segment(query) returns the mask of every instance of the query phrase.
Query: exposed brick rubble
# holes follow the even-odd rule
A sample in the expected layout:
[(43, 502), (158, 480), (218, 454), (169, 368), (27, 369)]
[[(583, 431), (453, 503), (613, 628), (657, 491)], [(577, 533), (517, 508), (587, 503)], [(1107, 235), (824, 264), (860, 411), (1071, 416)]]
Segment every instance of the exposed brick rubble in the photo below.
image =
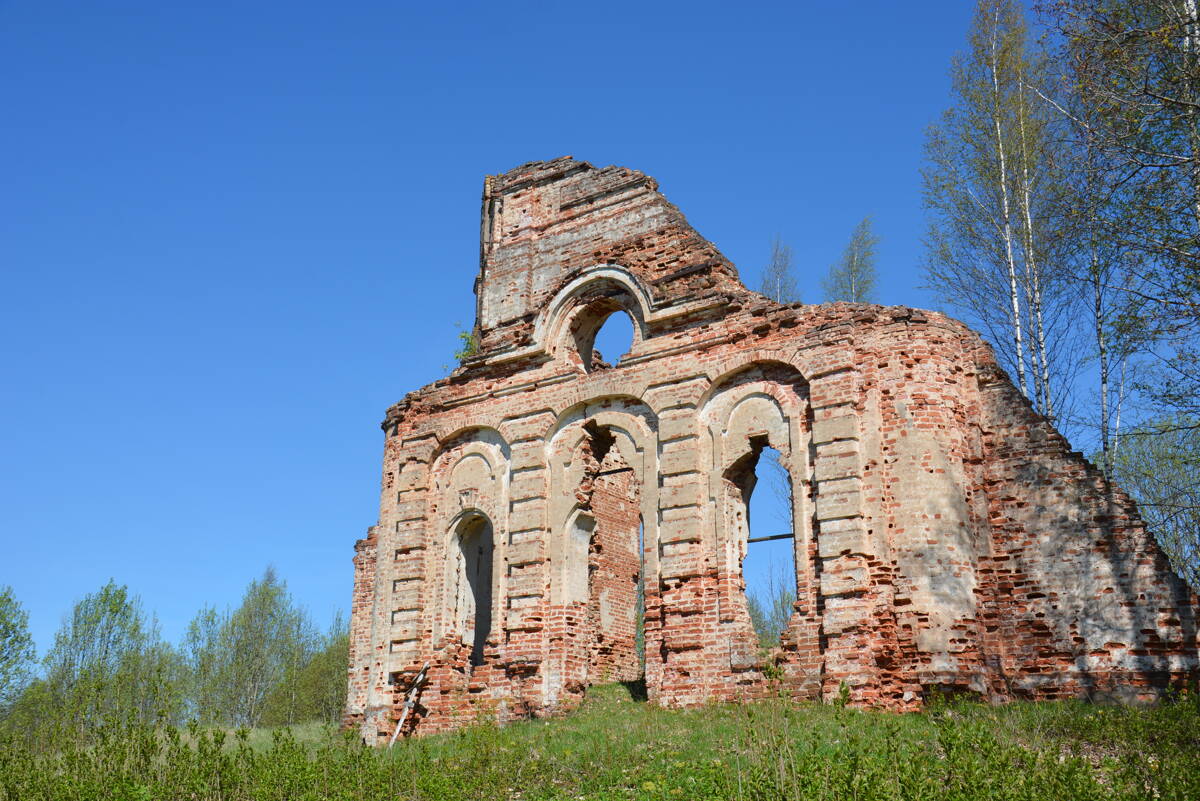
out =
[[(424, 734), (486, 717), (503, 721), (569, 709), (591, 683), (639, 678), (635, 612), (639, 568), (645, 577), (645, 683), (650, 700), (667, 706), (752, 698), (783, 689), (798, 698), (835, 698), (844, 686), (852, 703), (901, 710), (917, 708), (931, 687), (968, 690), (994, 700), (1107, 694), (1140, 699), (1197, 676), (1197, 599), (1172, 572), (1124, 493), (1106, 482), (1018, 393), (977, 334), (943, 315), (903, 307), (775, 304), (741, 286), (735, 269), (640, 172), (564, 159), (526, 165), (485, 181), (476, 329), (482, 351), (448, 377), (411, 394), (387, 411), (380, 521), (356, 547), (348, 720), (371, 742), (392, 734), (414, 675), (428, 662), (430, 676), (404, 726)], [(778, 451), (793, 480), (797, 600), (791, 622), (774, 652), (762, 654), (750, 624), (741, 572), (754, 461), (767, 445)], [(634, 348), (617, 364), (592, 363), (592, 340), (603, 319), (620, 310), (634, 319)]]

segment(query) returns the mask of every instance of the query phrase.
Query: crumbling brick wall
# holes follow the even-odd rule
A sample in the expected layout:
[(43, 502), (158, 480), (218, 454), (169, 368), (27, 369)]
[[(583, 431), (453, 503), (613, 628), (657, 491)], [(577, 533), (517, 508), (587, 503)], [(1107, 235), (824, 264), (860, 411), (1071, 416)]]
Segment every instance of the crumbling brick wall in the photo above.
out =
[[(428, 664), (428, 676), (404, 725), (412, 732), (438, 731), (483, 718), (503, 721), (569, 709), (592, 682), (644, 678), (650, 701), (671, 706), (753, 698), (783, 690), (798, 698), (831, 698), (846, 690), (853, 704), (915, 709), (932, 686), (973, 691), (992, 700), (1087, 695), (1148, 696), (1197, 676), (1197, 599), (1172, 572), (1127, 497), (1098, 474), (1017, 392), (976, 333), (942, 315), (899, 306), (775, 304), (741, 286), (734, 268), (640, 172), (564, 159), (528, 164), (485, 181), (476, 330), (481, 350), (447, 378), (410, 394), (386, 413), (380, 520), (356, 546), (348, 719), (369, 740), (391, 736), (416, 673)], [(746, 547), (747, 471), (767, 446), (777, 450), (792, 479), (796, 603), (778, 648), (764, 654), (749, 623), (741, 567)], [(612, 313), (627, 313), (634, 322), (634, 347), (614, 366), (593, 358), (592, 343), (601, 323)], [(463, 594), (463, 537), (487, 525), (491, 579), (484, 594)], [(639, 659), (633, 610), (640, 580), (644, 593), (644, 661)]]

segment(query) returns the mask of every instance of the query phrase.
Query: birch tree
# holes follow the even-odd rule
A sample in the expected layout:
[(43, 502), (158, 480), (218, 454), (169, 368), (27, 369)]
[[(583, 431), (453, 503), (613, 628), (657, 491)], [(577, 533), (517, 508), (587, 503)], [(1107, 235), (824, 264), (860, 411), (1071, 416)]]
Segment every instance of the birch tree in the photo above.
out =
[(1061, 35), (1060, 62), (1075, 105), (1060, 104), (1058, 110), (1075, 125), (1079, 139), (1085, 138), (1096, 159), (1095, 192), (1120, 213), (1099, 220), (1104, 238), (1126, 255), (1132, 285), (1122, 289), (1145, 305), (1140, 320), (1146, 336), (1142, 353), (1152, 368), (1138, 385), (1145, 402), (1178, 425), (1192, 425), (1200, 413), (1200, 26), (1196, 0), (1116, 0), (1101, 5), (1083, 0), (1062, 0), (1049, 6), (1046, 17)]
[(773, 301), (786, 304), (800, 302), (801, 298), (795, 274), (792, 250), (777, 237), (772, 241), (771, 255), (763, 272), (760, 293)]
[(876, 259), (876, 247), (880, 239), (874, 234), (870, 217), (863, 219), (855, 228), (841, 258), (831, 266), (829, 272), (822, 283), (827, 302), (838, 302), (869, 303), (874, 301), (874, 290), (877, 282)]
[(223, 613), (210, 609), (202, 610), (192, 622), (184, 645), (192, 678), (194, 712), (201, 722), (253, 727), (261, 722), (269, 700), (274, 693), (280, 719), (294, 723), (299, 707), (294, 687), (279, 686), (296, 677), (315, 649), (315, 638), (307, 614), (295, 605), (283, 581), (269, 567), (261, 577), (249, 584), (238, 607)]
[(1104, 175), (1111, 166), (1093, 138), (1088, 120), (1093, 113), (1069, 93), (1052, 96), (1053, 81), (1034, 90), (1062, 114), (1055, 128), (1065, 145), (1057, 151), (1063, 179), (1058, 211), (1062, 218), (1060, 254), (1066, 278), (1078, 288), (1080, 314), (1077, 322), (1081, 337), (1087, 341), (1085, 361), (1094, 368), (1077, 422), (1099, 446), (1099, 465), (1107, 475), (1112, 475), (1123, 415), (1142, 367), (1141, 352), (1147, 344), (1146, 305), (1141, 298), (1132, 253), (1111, 233), (1132, 223), (1123, 217), (1123, 209), (1104, 188)]
[(770, 565), (764, 584), (758, 593), (748, 594), (747, 601), (749, 615), (761, 648), (767, 650), (779, 645), (781, 635), (787, 627), (794, 610), (795, 598), (795, 578), (780, 563)]
[(347, 667), (349, 660), (349, 626), (343, 615), (339, 612), (335, 616), (330, 626), (321, 639), (320, 647), (312, 656), (296, 679), (300, 697), (300, 707), (295, 717), (299, 720), (319, 720), (332, 724), (338, 724), (345, 706), (347, 686)]
[(34, 656), (33, 642), (28, 629), (28, 615), (13, 595), (11, 587), (0, 587), (0, 716), (8, 709), (28, 680)]
[(214, 608), (207, 606), (199, 611), (190, 623), (184, 636), (181, 651), (187, 666), (186, 694), (189, 717), (205, 725), (225, 722), (222, 688), (223, 670), (226, 660), (220, 639), (225, 617)]
[(84, 596), (65, 618), (44, 661), (45, 677), (36, 694), (43, 715), (57, 716), (64, 724), (86, 726), (132, 716), (149, 723), (165, 717), (169, 720), (176, 719), (180, 702), (178, 662), (174, 651), (161, 638), (156, 620), (144, 612), (139, 599), (129, 593), (127, 588), (110, 581), (98, 591)]
[(1174, 417), (1163, 417), (1141, 425), (1126, 436), (1114, 461), (1117, 478), (1137, 499), (1139, 511), (1178, 573), (1195, 589), (1200, 591), (1200, 474), (1195, 465), (1196, 455), (1200, 450), (1200, 420)]
[[(792, 250), (777, 235), (772, 242), (771, 255), (763, 273), (760, 293), (778, 303), (799, 303), (801, 298), (795, 273)], [(779, 454), (772, 449), (762, 458), (766, 465), (773, 491), (778, 496), (785, 493), (790, 500), (791, 486), (789, 473), (779, 460)]]
[(1034, 375), (1035, 399), (1046, 416), (1053, 421), (1055, 406), (1051, 386), (1045, 320), (1044, 255), (1039, 229), (1036, 223), (1035, 198), (1040, 188), (1044, 159), (1040, 158), (1047, 144), (1045, 115), (1037, 113), (1029, 85), (1030, 73), (1035, 66), (1024, 54), (1020, 54), (1011, 61), (1017, 83), (1012, 99), (1017, 125), (1017, 200), (1021, 215), (1020, 223), (1023, 270), (1030, 323), (1031, 341), (1030, 352)]
[(1027, 46), (1024, 20), (1019, 6), (1012, 0), (982, 0), (977, 8), (965, 51), (951, 62), (952, 103), (941, 119), (927, 131), (926, 166), (922, 172), (923, 198), (929, 219), (925, 283), (941, 301), (982, 331), (995, 347), (1000, 362), (1016, 376), (1018, 387), (1043, 414), (1053, 418), (1070, 384), (1062, 351), (1069, 340), (1070, 316), (1057, 274), (1055, 215), (1042, 213), (1056, 194), (1053, 141), (1047, 134), (1047, 109), (1030, 87), (1042, 63)]

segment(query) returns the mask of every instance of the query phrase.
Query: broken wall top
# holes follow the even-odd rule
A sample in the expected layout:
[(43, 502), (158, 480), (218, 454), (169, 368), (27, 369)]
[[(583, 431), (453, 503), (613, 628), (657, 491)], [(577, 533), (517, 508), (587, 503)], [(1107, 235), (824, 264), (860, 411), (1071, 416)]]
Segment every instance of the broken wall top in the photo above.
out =
[(615, 166), (599, 168), (566, 156), (552, 161), (532, 162), (485, 180), (482, 209), (480, 273), (476, 281), (477, 311), (476, 331), (484, 355), (532, 344), (536, 319), (585, 270), (599, 266), (612, 267), (614, 281), (635, 281), (654, 310), (684, 304), (715, 294), (745, 293), (732, 263), (690, 226), (682, 213), (659, 192), (654, 179), (638, 171)]

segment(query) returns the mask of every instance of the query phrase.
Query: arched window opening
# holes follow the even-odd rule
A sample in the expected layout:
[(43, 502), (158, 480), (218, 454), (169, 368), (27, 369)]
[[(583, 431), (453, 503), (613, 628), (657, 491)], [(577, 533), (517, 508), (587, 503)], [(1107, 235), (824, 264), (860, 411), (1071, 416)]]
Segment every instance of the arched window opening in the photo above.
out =
[(472, 646), (470, 661), (473, 666), (483, 664), (484, 648), (492, 627), (493, 574), (493, 532), (491, 523), (483, 515), (474, 515), (461, 522), (457, 530), (455, 540), (458, 548), (455, 590), (455, 604), (458, 626)]
[(617, 310), (610, 313), (602, 322), (592, 342), (591, 350), (584, 361), (589, 371), (607, 369), (618, 366), (620, 362), (632, 349), (634, 338), (634, 324), (628, 313), (622, 310)]
[(753, 443), (755, 449), (731, 468), (730, 479), (741, 489), (741, 507), (735, 514), (745, 512), (738, 536), (745, 536), (742, 566), (742, 574), (748, 613), (761, 647), (769, 649), (778, 645), (794, 611), (797, 584), (794, 548), (792, 480), (779, 452), (763, 442)]

